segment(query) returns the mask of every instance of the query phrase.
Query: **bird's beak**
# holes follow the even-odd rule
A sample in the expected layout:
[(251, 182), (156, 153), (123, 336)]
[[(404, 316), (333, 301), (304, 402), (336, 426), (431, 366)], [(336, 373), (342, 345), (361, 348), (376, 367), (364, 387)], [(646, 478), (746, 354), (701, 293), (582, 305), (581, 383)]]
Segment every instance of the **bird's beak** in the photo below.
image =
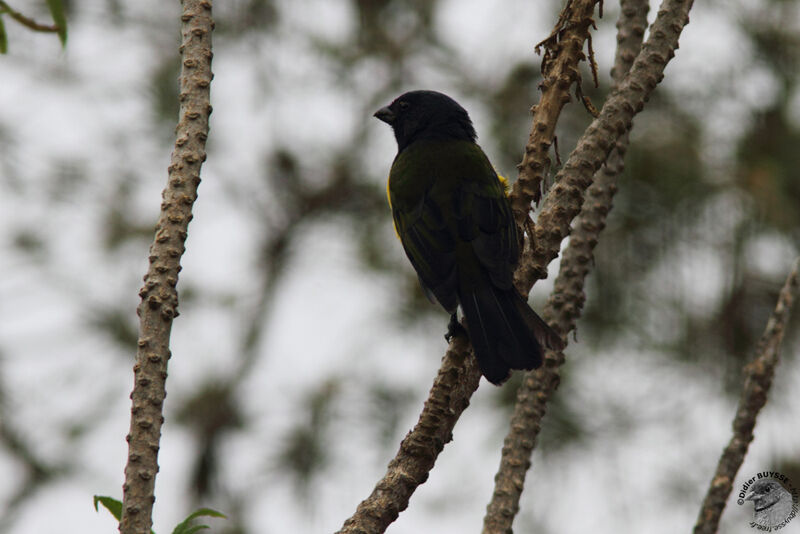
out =
[(752, 492), (746, 496), (745, 499), (747, 501), (751, 501), (755, 499), (756, 498), (756, 494), (753, 492)]
[(396, 117), (395, 113), (387, 106), (385, 106), (376, 111), (373, 116), (386, 123), (391, 125), (395, 121)]

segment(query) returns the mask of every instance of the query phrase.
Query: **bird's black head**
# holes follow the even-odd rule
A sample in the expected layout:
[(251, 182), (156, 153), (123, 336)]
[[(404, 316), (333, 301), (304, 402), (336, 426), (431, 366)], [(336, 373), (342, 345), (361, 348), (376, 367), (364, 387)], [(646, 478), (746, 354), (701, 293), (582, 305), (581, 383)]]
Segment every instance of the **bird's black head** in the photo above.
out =
[(426, 90), (418, 90), (405, 93), (397, 98), (389, 105), (378, 110), (374, 116), (391, 126), (397, 139), (399, 153), (414, 141), (424, 139), (461, 139), (475, 142), (476, 134), (466, 110), (450, 97), (438, 92)]

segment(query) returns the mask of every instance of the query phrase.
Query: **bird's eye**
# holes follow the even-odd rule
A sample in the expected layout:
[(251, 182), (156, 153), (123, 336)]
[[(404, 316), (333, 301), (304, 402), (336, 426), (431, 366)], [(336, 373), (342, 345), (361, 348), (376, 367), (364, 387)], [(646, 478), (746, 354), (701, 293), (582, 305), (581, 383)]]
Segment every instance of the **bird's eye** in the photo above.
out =
[(399, 109), (402, 110), (407, 110), (410, 106), (410, 104), (408, 102), (404, 101), (400, 101), (398, 104)]
[(771, 492), (772, 488), (770, 486), (766, 486), (768, 487), (765, 487), (765, 492), (767, 493)]

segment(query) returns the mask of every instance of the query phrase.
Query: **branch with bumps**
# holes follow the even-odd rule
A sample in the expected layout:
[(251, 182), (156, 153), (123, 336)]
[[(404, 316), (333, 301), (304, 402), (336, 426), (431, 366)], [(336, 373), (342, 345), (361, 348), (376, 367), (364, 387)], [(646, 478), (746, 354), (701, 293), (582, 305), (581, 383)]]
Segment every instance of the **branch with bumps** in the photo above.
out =
[(534, 233), (534, 245), (523, 258), (517, 272), (517, 286), (528, 290), (536, 280), (547, 278), (547, 265), (558, 255), (561, 241), (569, 234), (570, 224), (581, 209), (584, 193), (591, 184), (594, 175), (606, 161), (611, 151), (632, 126), (633, 117), (642, 110), (647, 99), (663, 77), (664, 68), (674, 55), (680, 33), (689, 20), (688, 15), (694, 0), (664, 0), (650, 31), (649, 36), (621, 84), (613, 91), (604, 104), (598, 117), (590, 124), (556, 178), (556, 183), (545, 198)]
[[(495, 487), (484, 518), (483, 534), (510, 533), (513, 521), (519, 511), (519, 503), (526, 475), (531, 465), (531, 457), (548, 403), (560, 383), (560, 368), (565, 361), (564, 352), (547, 351), (542, 368), (526, 374), (518, 390), (516, 403), (502, 450), (500, 466), (495, 477)], [(593, 251), (605, 226), (606, 217), (611, 208), (617, 179), (624, 169), (624, 156), (628, 143), (627, 132), (620, 139), (588, 189), (580, 215), (575, 220), (569, 244), (564, 252), (553, 291), (543, 313), (545, 319), (564, 339), (574, 329), (585, 300), (584, 283), (593, 262)], [(642, 44), (649, 6), (646, 0), (623, 0), (617, 35), (618, 45), (612, 75), (616, 87), (628, 72)]]
[(383, 532), (407, 507), (411, 496), (418, 486), (425, 482), (445, 444), (452, 440), (452, 431), (458, 419), (469, 404), (469, 399), (478, 386), (481, 374), (469, 345), (463, 336), (455, 336), (447, 352), (416, 425), (402, 440), (398, 453), (388, 466), (386, 474), (376, 485), (370, 496), (359, 504), (353, 516), (346, 520), (339, 534), (374, 534)]
[(580, 84), (579, 62), (585, 57), (582, 51), (584, 43), (589, 37), (589, 30), (594, 24), (592, 17), (597, 0), (569, 0), (561, 13), (556, 26), (549, 37), (537, 45), (537, 52), (542, 46), (545, 50), (542, 63), (543, 80), (540, 84), (541, 94), (539, 102), (531, 108), (532, 124), (522, 161), (518, 166), (518, 177), (513, 186), (511, 205), (518, 226), (523, 228), (528, 218), (532, 202), (538, 203), (541, 197), (543, 180), (550, 167), (549, 150), (554, 141), (556, 125), (562, 108), (571, 100), (570, 89), (573, 84)]
[[(360, 503), (354, 515), (345, 521), (339, 534), (384, 532), (406, 507), (412, 494), (426, 479), (444, 445), (452, 439), (452, 430), (479, 383), (481, 375), (469, 345), (459, 336), (455, 336), (447, 352), (416, 426), (404, 439), (396, 456), (390, 463), (384, 476), (377, 484), (369, 497)], [(539, 147), (544, 146), (537, 140), (550, 131), (550, 142), (562, 107), (569, 99), (569, 88), (577, 79), (577, 64), (583, 57), (582, 46), (592, 22), (591, 17), (596, 0), (576, 0), (569, 2), (561, 14), (557, 25), (550, 37), (542, 44), (547, 46), (543, 68), (549, 75), (543, 84), (542, 100), (538, 106), (545, 113), (535, 114), (531, 136)], [(523, 168), (534, 169), (536, 165), (526, 165), (524, 160), (520, 170), (520, 176), (510, 197), (512, 205), (520, 205), (520, 198), (532, 190), (539, 191), (539, 181), (532, 187), (524, 184), (532, 178), (523, 178)], [(533, 195), (525, 200), (523, 221), (527, 219)], [(543, 156), (547, 158), (548, 141)], [(526, 154), (540, 154), (526, 150)], [(522, 179), (523, 187), (517, 186)]]
[(754, 430), (758, 414), (765, 405), (779, 359), (779, 350), (790, 312), (798, 293), (798, 271), (800, 267), (800, 259), (797, 259), (780, 292), (778, 301), (759, 342), (756, 358), (744, 368), (744, 382), (738, 407), (732, 424), (733, 434), (730, 441), (722, 453), (699, 514), (694, 530), (694, 534), (712, 534), (717, 532), (721, 516), (733, 487), (735, 477), (744, 460), (750, 444), (754, 437)]
[(200, 179), (201, 167), (206, 158), (205, 146), (209, 128), (211, 67), (211, 35), (213, 28), (210, 0), (182, 0), (182, 43), (180, 49), (182, 64), (180, 79), (180, 116), (176, 131), (176, 138), (159, 217), (149, 255), (150, 264), (140, 294), (141, 302), (137, 310), (140, 320), (140, 327), (134, 375), (130, 431), (126, 439), (129, 445), (123, 492), (123, 507), (120, 528), (121, 534), (146, 534), (150, 532), (159, 446), (163, 416), (163, 404), (166, 394), (167, 361), (170, 357), (169, 342), (173, 319), (178, 315), (178, 297), (176, 289), (185, 240)]
[[(665, 66), (674, 55), (679, 35), (687, 22), (692, 0), (665, 0), (651, 31), (651, 35), (620, 88), (611, 95), (597, 118), (584, 135), (559, 176), (561, 181), (547, 194), (535, 233), (537, 239), (534, 249), (518, 270), (520, 285), (528, 292), (536, 280), (546, 277), (546, 264), (558, 255), (561, 241), (568, 233), (570, 223), (580, 210), (584, 192), (589, 186), (594, 175), (618, 141), (630, 128), (633, 116), (643, 109), (644, 102), (662, 78)], [(418, 485), (423, 483), (444, 445), (450, 438), (452, 430), (478, 384), (480, 373), (470, 355), (469, 346), (456, 337), (447, 353), (416, 426), (404, 440), (399, 451), (369, 497), (359, 505), (354, 515), (346, 521), (339, 533), (382, 533), (408, 505), (408, 499)], [(517, 188), (512, 194), (512, 206), (519, 193)], [(442, 413), (440, 406), (448, 409)]]

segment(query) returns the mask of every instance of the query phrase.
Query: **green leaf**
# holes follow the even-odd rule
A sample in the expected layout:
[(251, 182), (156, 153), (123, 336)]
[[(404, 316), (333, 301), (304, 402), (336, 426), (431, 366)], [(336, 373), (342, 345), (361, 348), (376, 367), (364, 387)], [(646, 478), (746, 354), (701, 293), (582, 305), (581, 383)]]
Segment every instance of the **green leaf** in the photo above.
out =
[(222, 513), (209, 508), (201, 508), (190, 514), (186, 519), (186, 521), (191, 520), (195, 518), (203, 516), (212, 517), (216, 517), (220, 518), (227, 519), (226, 515)]
[(3, 19), (0, 15), (0, 54), (6, 54), (8, 45), (7, 40), (7, 33), (6, 35)]
[(99, 510), (98, 503), (101, 504), (119, 521), (121, 520), (122, 510), (122, 502), (115, 499), (111, 497), (105, 496), (100, 496), (94, 495), (94, 506), (97, 512)]
[[(121, 521), (122, 511), (122, 502), (111, 497), (105, 496), (100, 496), (94, 495), (94, 506), (97, 512), (99, 510), (98, 503), (103, 505), (112, 515), (117, 521)], [(155, 532), (151, 529), (150, 533), (155, 534)]]
[(58, 27), (58, 35), (63, 47), (66, 47), (67, 33), (67, 23), (62, 0), (46, 0), (54, 22)]
[(206, 525), (190, 525), (192, 520), (198, 517), (205, 516), (211, 517), (228, 518), (220, 512), (207, 508), (201, 508), (191, 514), (182, 522), (175, 527), (172, 534), (193, 534), (200, 530), (210, 528)]

